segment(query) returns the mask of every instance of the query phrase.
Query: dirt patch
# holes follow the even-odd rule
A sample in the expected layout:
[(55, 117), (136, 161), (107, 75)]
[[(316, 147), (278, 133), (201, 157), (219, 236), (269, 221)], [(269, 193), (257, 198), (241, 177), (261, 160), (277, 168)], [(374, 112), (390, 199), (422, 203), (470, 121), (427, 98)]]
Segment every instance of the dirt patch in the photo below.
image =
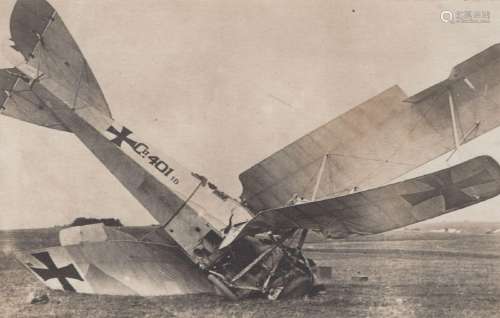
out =
[[(322, 243), (318, 248), (331, 250), (328, 252), (309, 251), (319, 264), (333, 266), (332, 285), (327, 286), (325, 293), (311, 298), (282, 301), (270, 301), (263, 299), (250, 299), (239, 302), (230, 302), (213, 295), (196, 295), (151, 297), (86, 295), (47, 290), (49, 303), (32, 305), (26, 302), (26, 297), (34, 290), (46, 288), (14, 259), (11, 251), (16, 248), (29, 249), (52, 245), (57, 241), (57, 230), (41, 232), (25, 231), (0, 235), (0, 245), (2, 252), (0, 256), (0, 294), (4, 300), (1, 307), (3, 317), (251, 317), (457, 317), (495, 317), (500, 310), (500, 259), (496, 257), (478, 257), (474, 254), (496, 255), (493, 248), (500, 245), (500, 239), (491, 236), (454, 238), (449, 240), (440, 240), (439, 244), (428, 240), (409, 240), (385, 242), (370, 241)], [(352, 281), (353, 276), (369, 277), (366, 281)]]

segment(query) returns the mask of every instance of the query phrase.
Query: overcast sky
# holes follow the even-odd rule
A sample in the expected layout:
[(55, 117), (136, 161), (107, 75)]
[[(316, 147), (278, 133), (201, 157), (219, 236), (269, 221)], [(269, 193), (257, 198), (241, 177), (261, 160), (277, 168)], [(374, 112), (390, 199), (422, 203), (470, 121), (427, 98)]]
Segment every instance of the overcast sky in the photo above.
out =
[[(237, 197), (241, 191), (238, 174), (280, 148), (352, 107), (398, 83), (409, 96), (447, 77), (453, 66), (495, 43), (500, 42), (500, 1), (387, 1), (383, 2), (365, 1), (210, 1), (54, 0), (50, 3), (56, 8), (80, 46), (100, 83), (115, 118), (146, 140), (192, 169), (207, 176), (229, 193)], [(153, 223), (153, 219), (73, 135), (0, 117), (0, 228), (41, 227), (68, 223), (77, 216), (118, 217), (128, 225)], [(499, 198), (464, 211), (453, 213), (438, 220), (500, 221)], [(487, 153), (500, 160), (500, 131), (485, 135), (456, 155), (459, 160)], [(442, 10), (489, 11), (490, 23), (457, 24), (443, 23), (440, 18)], [(9, 16), (15, 1), (1, 0), (0, 5), (0, 43), (5, 43), (9, 36)], [(6, 57), (0, 55), (0, 67), (12, 66)]]

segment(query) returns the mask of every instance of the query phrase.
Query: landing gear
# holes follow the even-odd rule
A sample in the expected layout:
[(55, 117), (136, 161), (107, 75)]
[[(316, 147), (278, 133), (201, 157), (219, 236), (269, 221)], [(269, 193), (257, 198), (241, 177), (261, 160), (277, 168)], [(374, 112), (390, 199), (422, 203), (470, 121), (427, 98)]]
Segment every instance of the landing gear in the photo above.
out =
[(310, 293), (313, 288), (313, 281), (312, 277), (303, 276), (299, 276), (291, 280), (283, 289), (279, 296), (280, 299), (289, 299), (301, 297)]
[(311, 262), (302, 255), (302, 249), (295, 247), (290, 247), (290, 244), (285, 244), (292, 235), (284, 235), (280, 238), (260, 239), (253, 237), (246, 237), (232, 245), (215, 264), (208, 269), (208, 278), (220, 294), (232, 301), (251, 296), (259, 296), (271, 299), (286, 299), (300, 297), (308, 294), (313, 290), (314, 276)]
[(232, 301), (236, 301), (250, 295), (259, 295), (267, 298), (271, 300), (282, 299), (289, 299), (298, 298), (309, 294), (313, 291), (314, 285), (313, 277), (308, 275), (294, 276), (285, 284), (273, 284), (274, 286), (266, 289), (255, 286), (247, 286), (239, 284), (232, 284), (225, 279), (213, 274), (209, 274), (208, 278), (214, 286), (218, 294)]
[(222, 279), (212, 274), (208, 274), (208, 278), (214, 285), (216, 289), (220, 294), (226, 298), (231, 300), (234, 301), (238, 300), (239, 298), (227, 285)]

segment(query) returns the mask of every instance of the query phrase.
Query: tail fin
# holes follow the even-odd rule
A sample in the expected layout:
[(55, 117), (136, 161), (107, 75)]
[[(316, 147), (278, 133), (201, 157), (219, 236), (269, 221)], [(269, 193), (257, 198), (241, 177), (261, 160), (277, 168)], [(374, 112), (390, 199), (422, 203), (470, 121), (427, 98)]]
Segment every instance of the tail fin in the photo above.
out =
[[(48, 108), (31, 90), (33, 81), (40, 79), (50, 79), (55, 85), (53, 91), (69, 105), (74, 109), (93, 107), (111, 119), (111, 113), (104, 96), (87, 62), (79, 48), (54, 8), (46, 0), (18, 0), (11, 15), (11, 36), (14, 43), (12, 47), (23, 55), (26, 64), (13, 69), (6, 69), (0, 70), (0, 104), (3, 108), (2, 114), (42, 126), (62, 130), (68, 130)], [(27, 69), (31, 71), (27, 73)]]

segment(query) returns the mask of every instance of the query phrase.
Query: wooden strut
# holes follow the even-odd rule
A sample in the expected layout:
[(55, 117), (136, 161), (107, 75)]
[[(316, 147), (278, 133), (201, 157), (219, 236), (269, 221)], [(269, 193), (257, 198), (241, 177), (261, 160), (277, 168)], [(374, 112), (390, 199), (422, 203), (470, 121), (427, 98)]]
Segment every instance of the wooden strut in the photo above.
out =
[(264, 292), (266, 291), (269, 284), (271, 280), (271, 279), (275, 273), (280, 264), (281, 260), (281, 257), (274, 265), (268, 276), (265, 281), (265, 282), (262, 287), (262, 291)]
[(193, 191), (188, 197), (181, 205), (176, 211), (176, 212), (172, 214), (172, 215), (167, 221), (162, 224), (161, 224), (159, 228), (166, 228), (171, 221), (178, 215), (187, 204), (194, 195), (203, 184), (203, 182), (200, 182)]
[(146, 234), (141, 237), (139, 241), (142, 241), (149, 235), (156, 232), (157, 230), (166, 228), (169, 224), (183, 209), (198, 190), (203, 184), (204, 183), (200, 181), (200, 182), (193, 191), (187, 198), (180, 206), (172, 215), (169, 219), (162, 224), (161, 224), (156, 228), (151, 231), (147, 232)]
[(315, 201), (316, 199), (320, 184), (321, 184), (321, 179), (323, 174), (327, 159), (328, 159), (328, 154), (325, 154), (321, 163), (321, 165), (317, 175), (315, 186), (313, 192), (311, 199), (311, 201)]
[[(480, 121), (475, 122), (473, 126), (464, 134), (462, 138), (459, 139), (458, 134), (457, 124), (455, 110), (455, 106), (451, 88), (449, 88), (448, 92), (450, 112), (451, 113), (453, 133), (454, 139), (455, 147), (445, 161), (449, 161), (458, 150), (459, 148), (472, 133), (474, 131), (479, 127)], [(472, 84), (468, 78), (464, 78), (464, 81), (469, 88), (475, 92), (477, 91), (473, 84)], [(485, 91), (487, 91), (487, 84), (485, 87)]]
[(452, 122), (453, 137), (454, 137), (455, 148), (457, 151), (460, 145), (458, 134), (457, 123), (456, 121), (455, 108), (452, 92), (450, 87), (448, 94), (449, 104)]
[(232, 278), (231, 283), (233, 283), (239, 279), (255, 266), (258, 263), (266, 256), (287, 239), (288, 239), (290, 235), (284, 235), (283, 237), (278, 240), (275, 244), (268, 249), (263, 252), (253, 261), (249, 264), (235, 276)]
[(297, 247), (298, 249), (302, 249), (303, 245), (304, 244), (308, 233), (308, 229), (301, 229), (301, 231), (298, 244)]
[[(460, 141), (460, 145), (464, 143), (467, 138), (479, 127), (480, 123), (480, 121), (478, 121), (474, 123), (474, 124), (464, 135), (461, 139)], [(456, 148), (452, 150), (452, 151), (446, 160), (447, 161), (449, 161), (457, 151), (458, 149)]]
[(297, 248), (299, 249), (300, 255), (306, 267), (313, 278), (314, 281), (314, 277), (311, 266), (309, 262), (308, 258), (303, 255), (303, 251), (302, 248), (305, 242), (308, 232), (308, 230), (306, 229), (302, 229), (299, 240)]

